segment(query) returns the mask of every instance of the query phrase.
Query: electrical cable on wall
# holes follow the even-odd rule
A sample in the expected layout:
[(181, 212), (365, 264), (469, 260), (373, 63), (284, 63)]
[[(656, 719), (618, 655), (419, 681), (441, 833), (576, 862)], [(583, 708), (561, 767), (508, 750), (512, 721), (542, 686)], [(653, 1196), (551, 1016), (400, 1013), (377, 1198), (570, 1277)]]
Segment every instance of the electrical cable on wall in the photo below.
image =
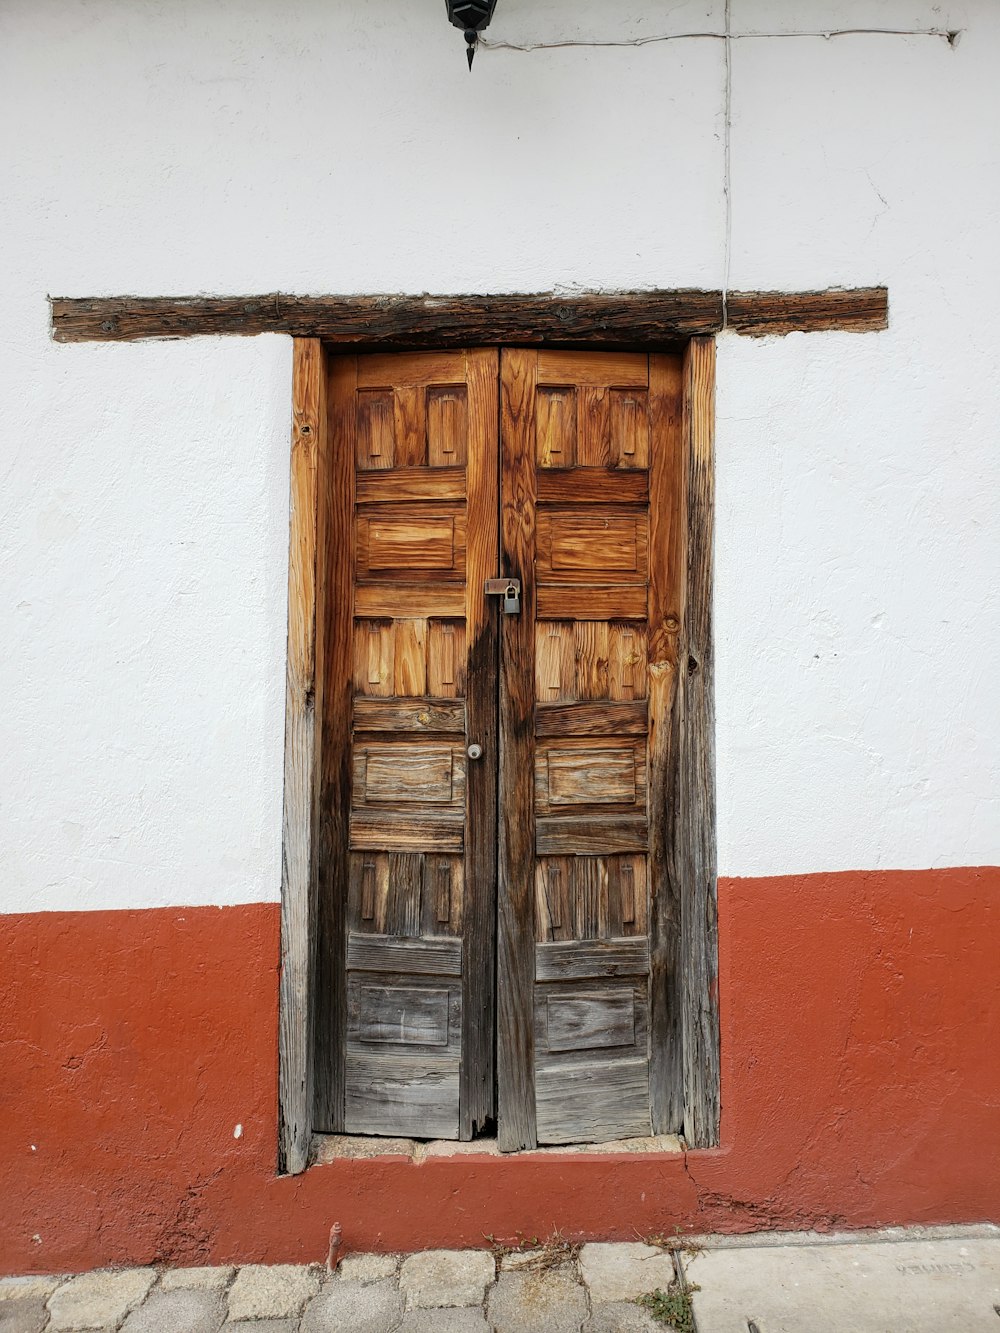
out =
[(963, 30), (936, 28), (909, 29), (867, 28), (858, 27), (809, 31), (733, 33), (731, 19), (731, 0), (725, 0), (724, 32), (689, 32), (624, 39), (596, 40), (579, 40), (569, 39), (550, 42), (517, 43), (480, 38), (479, 45), (486, 50), (528, 52), (576, 47), (595, 48), (638, 48), (653, 44), (690, 40), (718, 40), (724, 43), (725, 76), (724, 81), (724, 246), (722, 288), (722, 329), (728, 328), (728, 295), (730, 287), (732, 227), (731, 154), (732, 124), (732, 42), (742, 40), (802, 39), (830, 39), (846, 36), (882, 36), (932, 38), (946, 41), (951, 47), (957, 47)]

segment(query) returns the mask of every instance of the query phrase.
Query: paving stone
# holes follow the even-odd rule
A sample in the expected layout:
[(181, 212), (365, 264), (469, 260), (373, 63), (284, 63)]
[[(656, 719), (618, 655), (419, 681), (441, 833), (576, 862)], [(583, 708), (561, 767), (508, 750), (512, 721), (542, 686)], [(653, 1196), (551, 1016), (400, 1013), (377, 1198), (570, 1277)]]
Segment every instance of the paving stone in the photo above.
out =
[(237, 1329), (244, 1333), (296, 1333), (299, 1328), (299, 1320), (226, 1320), (222, 1330), (229, 1330), (229, 1333), (236, 1333)]
[(395, 1333), (490, 1333), (490, 1325), (486, 1322), (481, 1307), (415, 1309), (407, 1312)]
[(320, 1286), (320, 1272), (315, 1266), (283, 1265), (247, 1265), (239, 1269), (228, 1295), (228, 1316), (231, 1321), (254, 1319), (281, 1319), (297, 1316), (306, 1301), (318, 1291)]
[(403, 1314), (403, 1299), (394, 1281), (390, 1280), (367, 1284), (336, 1279), (327, 1284), (319, 1295), (307, 1306), (300, 1325), (301, 1333), (365, 1333), (390, 1333), (398, 1327)]
[(225, 1305), (221, 1292), (208, 1289), (189, 1288), (170, 1291), (154, 1290), (141, 1305), (129, 1314), (122, 1328), (122, 1333), (216, 1333), (223, 1321), (225, 1314)]
[(227, 1321), (223, 1326), (224, 1333), (296, 1333), (299, 1328), (299, 1319), (294, 1317), (286, 1319), (272, 1319), (244, 1321)]
[(337, 1269), (337, 1278), (349, 1282), (368, 1284), (396, 1275), (401, 1258), (397, 1255), (365, 1254), (349, 1254), (342, 1259)]
[(669, 1327), (655, 1320), (645, 1309), (627, 1301), (593, 1305), (591, 1318), (583, 1325), (584, 1333), (664, 1333)]
[(202, 1267), (167, 1269), (160, 1274), (160, 1289), (166, 1291), (189, 1288), (221, 1290), (229, 1283), (235, 1271), (234, 1267)]
[(454, 1307), (480, 1305), (487, 1285), (494, 1280), (495, 1263), (491, 1252), (480, 1250), (451, 1251), (445, 1250), (432, 1250), (408, 1256), (401, 1264), (399, 1286), (408, 1308)]
[(43, 1296), (37, 1296), (21, 1299), (5, 1299), (0, 1302), (0, 1333), (42, 1333), (48, 1321), (48, 1314)]
[(574, 1279), (568, 1267), (540, 1272), (523, 1271), (502, 1273), (490, 1293), (487, 1305), (487, 1319), (499, 1333), (579, 1333), (588, 1312), (585, 1291)]
[(633, 1243), (599, 1243), (583, 1245), (580, 1254), (580, 1265), (583, 1278), (595, 1303), (624, 1302), (657, 1289), (665, 1290), (675, 1274), (671, 1255), (658, 1248), (637, 1242)]
[(82, 1330), (116, 1328), (125, 1315), (145, 1298), (157, 1275), (153, 1268), (100, 1270), (73, 1277), (57, 1288), (48, 1299), (50, 1330)]
[(41, 1275), (39, 1276), (21, 1276), (0, 1278), (0, 1304), (6, 1300), (22, 1300), (33, 1298), (47, 1299), (55, 1289), (65, 1281), (64, 1276)]
[(1000, 1240), (947, 1240), (715, 1250), (683, 1258), (688, 1279), (702, 1288), (692, 1295), (698, 1333), (745, 1333), (750, 1320), (767, 1333), (882, 1333), (996, 1333), (1000, 1327), (993, 1305), (1000, 1304)]

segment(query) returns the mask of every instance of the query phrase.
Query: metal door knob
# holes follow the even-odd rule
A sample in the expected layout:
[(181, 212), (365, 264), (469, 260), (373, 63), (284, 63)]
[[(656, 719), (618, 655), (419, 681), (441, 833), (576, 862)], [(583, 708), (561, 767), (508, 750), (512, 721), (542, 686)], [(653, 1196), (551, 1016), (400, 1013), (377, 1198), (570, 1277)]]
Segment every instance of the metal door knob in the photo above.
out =
[(474, 743), (467, 746), (467, 754), (470, 760), (478, 760), (482, 755), (483, 751), (480, 745)]

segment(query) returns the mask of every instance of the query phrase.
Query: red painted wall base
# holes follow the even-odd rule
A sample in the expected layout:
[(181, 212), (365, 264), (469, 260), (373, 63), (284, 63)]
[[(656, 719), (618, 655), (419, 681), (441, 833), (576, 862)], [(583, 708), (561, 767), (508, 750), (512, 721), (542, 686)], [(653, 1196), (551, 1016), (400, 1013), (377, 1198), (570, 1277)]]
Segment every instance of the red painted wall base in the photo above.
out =
[(723, 1145), (719, 1150), (665, 1156), (525, 1155), (509, 1158), (463, 1156), (415, 1165), (405, 1158), (340, 1161), (289, 1179), (275, 1177), (278, 906), (0, 916), (5, 966), (0, 999), (0, 1272), (69, 1271), (107, 1264), (321, 1261), (333, 1221), (341, 1222), (346, 1250), (483, 1245), (483, 1236), (548, 1235), (612, 1239), (692, 1229), (725, 1231), (981, 1220), (1000, 1217), (1000, 1068), (995, 1039), (1000, 1021), (1000, 869), (990, 868), (911, 872), (859, 872), (726, 881), (720, 885), (720, 975), (723, 1031)]

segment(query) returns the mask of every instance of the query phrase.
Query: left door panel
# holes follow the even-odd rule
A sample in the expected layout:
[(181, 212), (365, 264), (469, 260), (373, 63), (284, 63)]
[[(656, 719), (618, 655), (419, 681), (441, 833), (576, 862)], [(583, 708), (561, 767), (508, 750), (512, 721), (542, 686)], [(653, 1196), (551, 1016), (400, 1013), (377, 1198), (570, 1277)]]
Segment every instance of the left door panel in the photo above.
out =
[[(340, 459), (331, 474), (352, 499), (330, 496), (328, 506), (324, 711), (341, 710), (323, 730), (323, 773), (320, 822), (342, 833), (321, 843), (320, 916), (333, 926), (319, 937), (318, 1064), (317, 1128), (351, 1133), (468, 1139), (494, 1115), (494, 975), (497, 609), (486, 604), (482, 582), (498, 570), (497, 352), (481, 351), (338, 357), (330, 362), (331, 446)], [(479, 746), (482, 759), (469, 761), (468, 746)]]

